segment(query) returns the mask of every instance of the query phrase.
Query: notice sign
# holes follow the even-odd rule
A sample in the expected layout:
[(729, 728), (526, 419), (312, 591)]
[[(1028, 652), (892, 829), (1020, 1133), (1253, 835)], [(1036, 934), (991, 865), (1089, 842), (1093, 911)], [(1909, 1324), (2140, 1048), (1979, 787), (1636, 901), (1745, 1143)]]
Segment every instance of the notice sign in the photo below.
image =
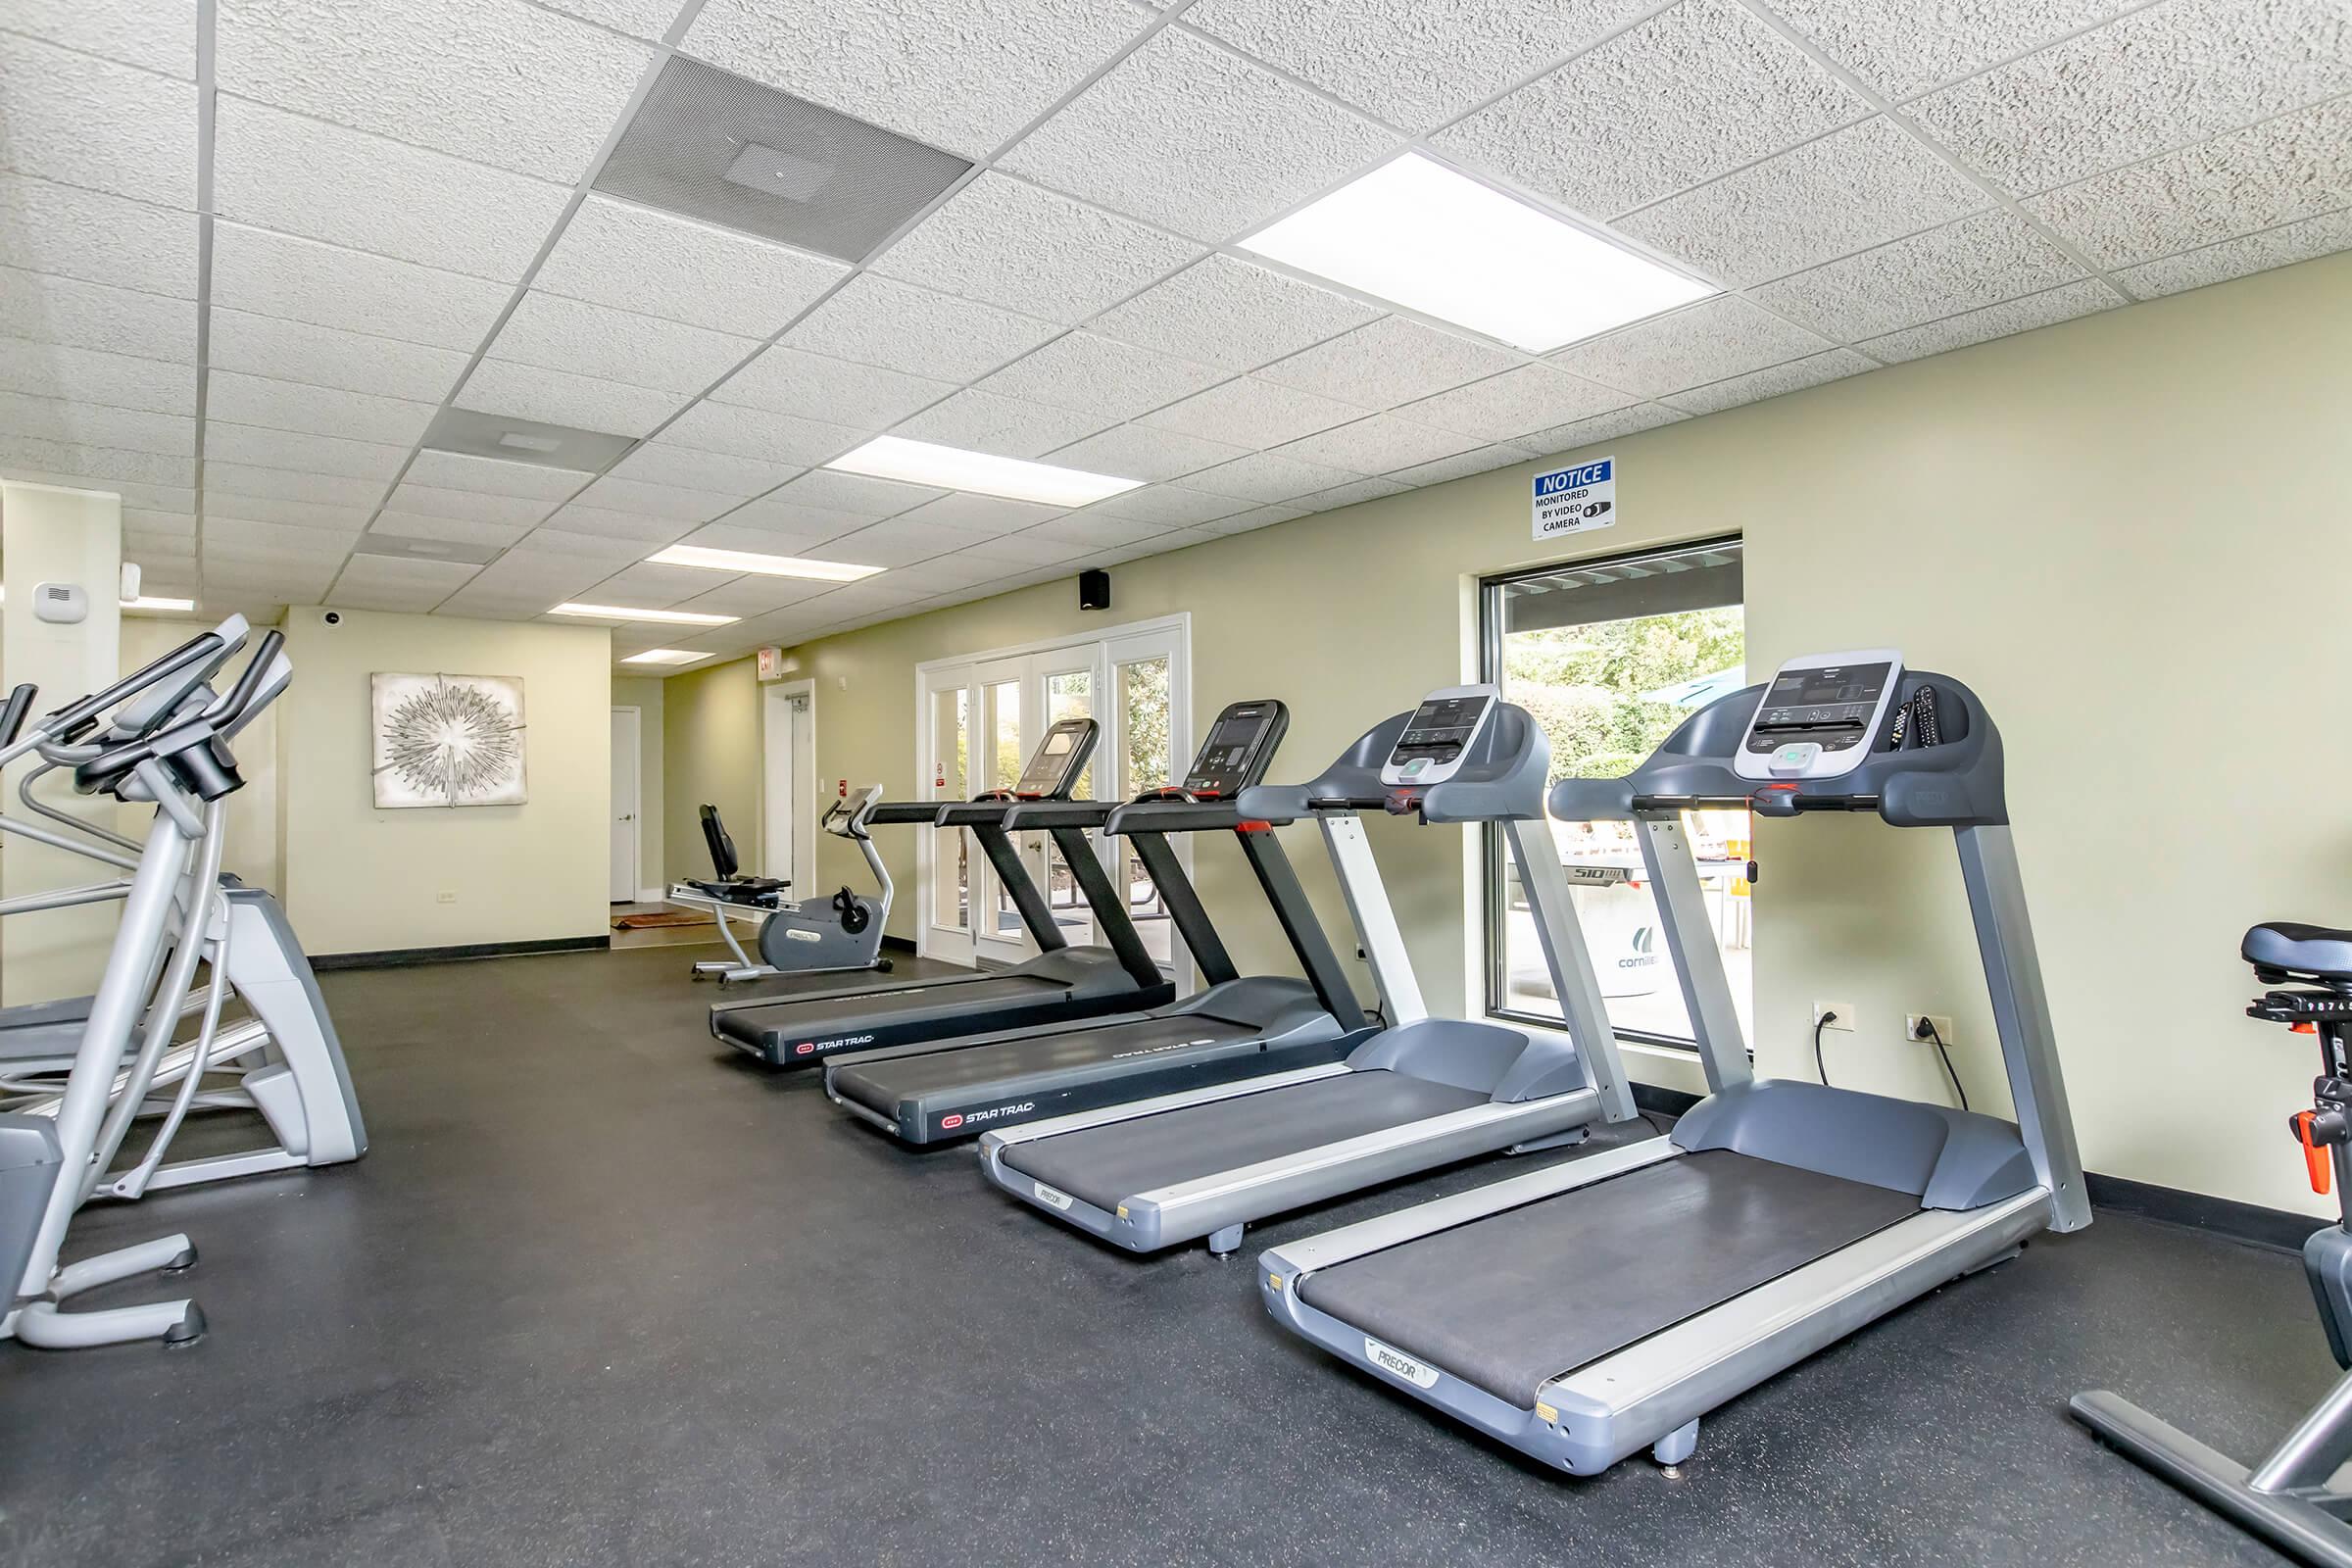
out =
[(1533, 478), (1533, 537), (1538, 541), (1613, 525), (1617, 518), (1614, 504), (1614, 457), (1575, 466), (1540, 473)]

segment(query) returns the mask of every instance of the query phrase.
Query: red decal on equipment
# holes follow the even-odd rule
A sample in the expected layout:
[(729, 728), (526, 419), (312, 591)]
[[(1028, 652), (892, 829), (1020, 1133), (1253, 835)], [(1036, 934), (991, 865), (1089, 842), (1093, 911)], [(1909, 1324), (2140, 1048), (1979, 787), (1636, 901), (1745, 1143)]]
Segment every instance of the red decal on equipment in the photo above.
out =
[(794, 1049), (795, 1055), (807, 1055), (812, 1054), (815, 1049), (812, 1042), (805, 1042), (797, 1045)]
[(964, 1118), (960, 1113), (952, 1113), (942, 1118), (940, 1125), (942, 1130), (951, 1130), (961, 1125)]

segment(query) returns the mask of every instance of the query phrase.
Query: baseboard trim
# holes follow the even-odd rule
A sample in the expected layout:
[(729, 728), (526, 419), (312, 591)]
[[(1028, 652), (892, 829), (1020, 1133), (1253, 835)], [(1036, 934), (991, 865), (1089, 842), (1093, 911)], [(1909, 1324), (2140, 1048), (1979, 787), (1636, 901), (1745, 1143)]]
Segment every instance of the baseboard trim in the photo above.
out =
[(637, 902), (646, 903), (664, 903), (666, 890), (658, 886), (638, 889)]
[[(2086, 1173), (2086, 1187), (2093, 1206), (2110, 1212), (2188, 1227), (2239, 1242), (2292, 1251), (2299, 1250), (2308, 1235), (2329, 1222), (2312, 1215), (2276, 1209), (2118, 1177)], [(1698, 1096), (1637, 1082), (1633, 1087), (1635, 1102), (1640, 1110), (1679, 1117), (1698, 1102)]]
[(322, 971), (403, 967), (509, 956), (608, 950), (611, 946), (610, 935), (318, 955), (311, 956), (313, 969)]

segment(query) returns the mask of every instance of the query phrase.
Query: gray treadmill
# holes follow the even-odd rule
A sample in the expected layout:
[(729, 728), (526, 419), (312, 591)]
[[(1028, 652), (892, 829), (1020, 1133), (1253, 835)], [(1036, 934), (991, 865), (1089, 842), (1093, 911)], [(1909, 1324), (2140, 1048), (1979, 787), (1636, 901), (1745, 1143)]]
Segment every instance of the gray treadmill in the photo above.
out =
[[(1207, 986), (1180, 1003), (1139, 1014), (1073, 1022), (1042, 1029), (843, 1054), (826, 1064), (825, 1091), (846, 1111), (910, 1144), (930, 1144), (1110, 1103), (1336, 1061), (1372, 1029), (1270, 823), (1243, 813), (1236, 797), (1260, 779), (1289, 725), (1282, 703), (1261, 698), (1228, 705), (1218, 715), (1179, 788), (1150, 791), (1122, 807), (1056, 801), (1017, 807), (1005, 818), (1008, 829), (1075, 823), (1132, 843)], [(1165, 835), (1176, 833), (1229, 833), (1237, 840), (1305, 976), (1240, 975)]]
[[(1592, 1475), (1644, 1446), (1669, 1466), (1691, 1453), (1701, 1415), (1935, 1287), (2014, 1256), (2031, 1236), (2084, 1227), (2090, 1216), (2008, 822), (2000, 737), (1974, 694), (1948, 677), (1904, 669), (1898, 653), (1876, 650), (1791, 660), (1770, 683), (1722, 698), (1689, 719), (1629, 778), (1562, 781), (1549, 800), (1559, 818), (1636, 822), (1711, 1092), (1669, 1134), (1273, 1249), (1260, 1257), (1260, 1298), (1281, 1324), (1405, 1393), (1553, 1467)], [(1761, 815), (1867, 811), (1895, 826), (1953, 831), (2018, 1121), (1752, 1073), (1682, 825), (1686, 809), (1748, 804)]]
[[(1549, 753), (1544, 731), (1492, 686), (1446, 688), (1363, 734), (1320, 777), (1302, 786), (1254, 786), (1238, 798), (1244, 814), (1271, 822), (1312, 817), (1320, 826), (1371, 966), (1389, 1024), (1337, 1062), (984, 1133), (980, 1152), (988, 1179), (1044, 1212), (1139, 1253), (1204, 1237), (1215, 1253), (1238, 1249), (1247, 1222), (1481, 1154), (1581, 1141), (1590, 1122), (1635, 1115), (1589, 956), (1569, 912), (1566, 877), (1542, 814)], [(1357, 814), (1372, 808), (1429, 823), (1498, 823), (1519, 865), (1569, 1033), (1428, 1016)]]
[(709, 1018), (711, 1035), (777, 1067), (808, 1067), (837, 1053), (1140, 1010), (1173, 1001), (1173, 986), (1158, 968), (1078, 826), (1054, 826), (1048, 831), (1108, 945), (1071, 946), (1008, 837), (1005, 818), (1022, 803), (1067, 800), (1097, 742), (1096, 720), (1071, 717), (1050, 726), (1011, 791), (990, 791), (967, 802), (885, 804), (868, 814), (869, 823), (927, 819), (942, 827), (968, 827), (981, 845), (1040, 954), (1021, 963), (946, 979), (907, 978), (793, 1000), (752, 999), (711, 1005)]

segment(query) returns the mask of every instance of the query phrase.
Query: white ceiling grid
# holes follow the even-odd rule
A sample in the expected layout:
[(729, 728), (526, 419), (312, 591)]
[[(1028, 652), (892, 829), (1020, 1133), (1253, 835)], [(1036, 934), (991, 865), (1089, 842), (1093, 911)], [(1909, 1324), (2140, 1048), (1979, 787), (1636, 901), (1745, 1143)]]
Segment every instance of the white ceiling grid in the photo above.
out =
[[(2340, 0), (1996, 0), (1900, 8), (1876, 0), (16, 0), (0, 18), (0, 470), (123, 492), (126, 538), (155, 591), (261, 612), (286, 602), (528, 619), (564, 598), (744, 616), (718, 629), (620, 624), (616, 654), (666, 644), (717, 655), (873, 622), (1508, 465), (2003, 335), (2352, 247), (2352, 14)], [(1236, 241), (1407, 148), (1433, 156), (1710, 279), (1724, 296), (1540, 357), (1253, 261)], [(877, 253), (855, 267), (588, 191), (617, 136), (672, 54), (727, 70), (971, 159), (975, 170)], [(821, 465), (883, 431), (1148, 481), (1080, 513), (826, 471)], [(449, 406), (634, 437), (602, 474), (421, 449), (426, 423)], [(645, 564), (670, 542), (816, 557), (885, 568), (849, 585)]]

